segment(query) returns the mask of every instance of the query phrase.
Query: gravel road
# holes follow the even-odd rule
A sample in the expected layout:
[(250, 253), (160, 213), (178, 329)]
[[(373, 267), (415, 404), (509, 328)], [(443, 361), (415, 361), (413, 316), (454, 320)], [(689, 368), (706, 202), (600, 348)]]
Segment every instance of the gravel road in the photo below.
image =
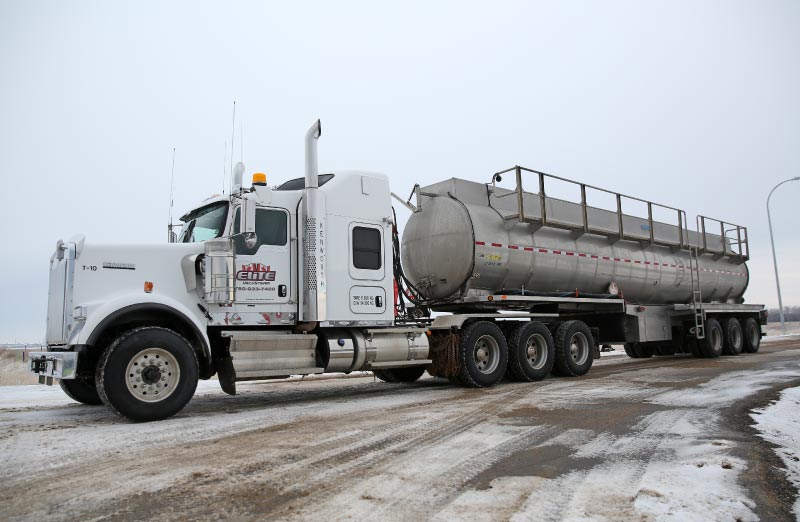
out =
[(751, 409), (766, 406), (784, 388), (800, 386), (800, 337), (788, 337), (765, 343), (758, 354), (709, 360), (686, 357), (659, 357), (643, 360), (604, 356), (585, 378), (551, 378), (535, 384), (504, 383), (486, 390), (463, 389), (429, 377), (409, 385), (383, 383), (368, 376), (323, 380), (239, 384), (240, 396), (222, 395), (213, 382), (203, 383), (190, 405), (177, 417), (157, 423), (137, 424), (126, 423), (102, 407), (81, 406), (64, 397), (57, 387), (21, 386), (0, 387), (0, 475), (5, 479), (0, 499), (0, 518), (7, 520), (182, 520), (189, 519), (450, 520), (457, 518), (476, 520), (767, 520), (794, 519), (791, 509), (797, 493), (785, 477), (770, 444), (758, 437), (748, 416)]

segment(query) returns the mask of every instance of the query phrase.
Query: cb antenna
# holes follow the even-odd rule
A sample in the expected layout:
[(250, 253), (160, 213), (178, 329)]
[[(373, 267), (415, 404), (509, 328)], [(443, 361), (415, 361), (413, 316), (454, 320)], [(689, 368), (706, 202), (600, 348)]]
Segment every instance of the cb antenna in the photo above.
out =
[(174, 174), (175, 160), (176, 148), (173, 146), (172, 163), (171, 175), (170, 192), (169, 212), (168, 229), (168, 242), (173, 242), (173, 208), (174, 200), (173, 202), (174, 186)]
[(223, 166), (222, 175), (222, 195), (225, 195), (225, 187), (226, 173), (227, 151), (227, 141), (225, 141), (224, 144)]

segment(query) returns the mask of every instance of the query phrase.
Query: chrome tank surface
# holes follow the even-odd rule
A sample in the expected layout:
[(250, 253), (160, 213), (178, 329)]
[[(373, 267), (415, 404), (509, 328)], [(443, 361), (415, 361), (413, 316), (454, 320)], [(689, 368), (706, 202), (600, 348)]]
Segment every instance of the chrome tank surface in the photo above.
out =
[[(568, 230), (545, 227), (503, 218), (501, 205), (489, 204), (493, 197), (486, 185), (457, 179), (451, 179), (422, 189), (421, 209), (410, 217), (403, 234), (401, 254), (405, 275), (427, 298), (439, 299), (494, 294), (504, 290), (524, 290), (534, 292), (559, 292), (585, 294), (605, 294), (613, 281), (627, 300), (645, 304), (686, 303), (692, 300), (689, 252), (635, 241), (611, 241), (608, 237), (588, 234), (579, 236)], [(748, 284), (748, 272), (745, 264), (728, 256), (700, 255), (698, 264), (703, 302), (739, 302)], [(548, 205), (567, 214), (569, 203), (548, 198)], [(668, 225), (658, 224), (659, 229), (670, 234)], [(695, 234), (689, 238), (693, 244), (698, 240)], [(626, 215), (626, 221), (636, 219)]]

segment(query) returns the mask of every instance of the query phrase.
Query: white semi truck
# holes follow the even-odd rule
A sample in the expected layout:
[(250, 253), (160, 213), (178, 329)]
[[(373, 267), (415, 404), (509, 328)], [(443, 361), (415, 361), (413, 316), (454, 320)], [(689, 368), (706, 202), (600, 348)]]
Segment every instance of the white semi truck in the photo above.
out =
[[(318, 120), (307, 132), (305, 176), (270, 189), (263, 174), (255, 174), (251, 188), (242, 187), (243, 165), (234, 168), (231, 194), (212, 197), (184, 215), (181, 235), (162, 245), (95, 245), (78, 236), (58, 243), (51, 260), (46, 340), (48, 350), (29, 354), (30, 370), (49, 386), (55, 379), (70, 397), (85, 404), (104, 404), (131, 421), (153, 421), (175, 415), (190, 401), (199, 380), (217, 377), (224, 392), (236, 394), (236, 382), (333, 372), (373, 371), (382, 381), (413, 382), (425, 372), (470, 387), (491, 386), (505, 376), (516, 381), (537, 381), (549, 375), (580, 376), (589, 371), (601, 343), (624, 343), (630, 357), (690, 353), (706, 357), (757, 351), (766, 317), (764, 306), (744, 304), (742, 297), (748, 281), (747, 229), (700, 216), (690, 233), (685, 212), (519, 167), (493, 175), (487, 184), (453, 178), (427, 187), (416, 186), (407, 202), (392, 193), (385, 175), (352, 171), (318, 174), (317, 163)], [(571, 202), (546, 196), (545, 184), (554, 178), (580, 187), (581, 201)], [(392, 195), (412, 211), (400, 246)], [(617, 209), (605, 211), (586, 202), (591, 191), (612, 193)], [(644, 203), (648, 215), (639, 217), (623, 213), (623, 201)], [(654, 220), (654, 209), (674, 215), (675, 224)], [(538, 192), (527, 192), (523, 186), (529, 178), (538, 181)], [(502, 176), (513, 176), (515, 188), (502, 188)]]

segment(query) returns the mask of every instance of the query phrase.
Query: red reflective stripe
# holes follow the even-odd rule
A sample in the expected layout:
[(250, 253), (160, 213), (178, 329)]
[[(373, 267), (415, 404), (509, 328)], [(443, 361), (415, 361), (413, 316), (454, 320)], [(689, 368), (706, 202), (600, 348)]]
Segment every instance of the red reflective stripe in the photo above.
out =
[(476, 241), (475, 244), (480, 246), (484, 246), (485, 244), (485, 242), (481, 241)]
[(540, 247), (539, 252), (542, 253), (548, 253), (548, 250), (546, 249), (541, 249)]
[(513, 249), (517, 250), (519, 247), (516, 245), (509, 245), (508, 247), (509, 249)]
[(594, 259), (598, 259), (600, 258), (596, 255), (591, 255), (591, 258)]
[(610, 257), (603, 256), (602, 259), (605, 260), (609, 261), (611, 260)]
[(524, 247), (525, 252), (526, 251), (531, 251), (531, 253), (534, 249), (531, 247)]
[(581, 253), (577, 254), (580, 256), (578, 257), (587, 257), (587, 254)]
[(561, 251), (559, 250), (553, 250), (552, 253), (555, 254), (561, 254)]
[[(637, 264), (641, 264), (643, 263), (639, 260), (635, 260), (634, 263)], [(646, 261), (645, 264), (648, 264)]]
[(566, 255), (569, 256), (573, 256), (576, 254), (573, 252), (566, 252)]
[(491, 243), (491, 246), (494, 247), (502, 247), (502, 244), (498, 243)]

